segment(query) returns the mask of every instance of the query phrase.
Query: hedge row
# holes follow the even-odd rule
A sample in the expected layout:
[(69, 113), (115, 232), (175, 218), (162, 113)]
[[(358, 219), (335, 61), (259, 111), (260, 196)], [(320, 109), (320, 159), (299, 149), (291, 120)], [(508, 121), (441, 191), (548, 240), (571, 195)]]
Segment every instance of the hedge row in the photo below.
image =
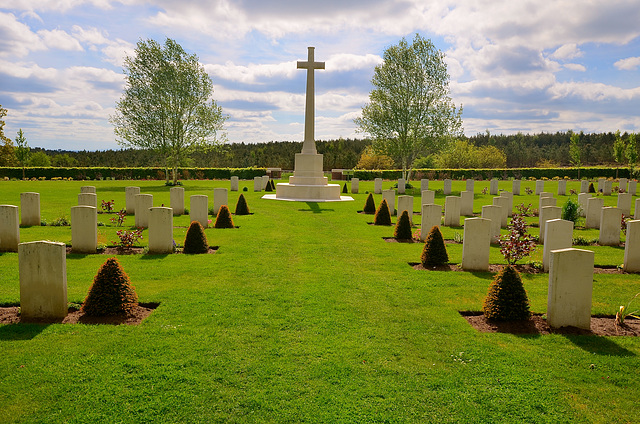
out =
[[(91, 180), (111, 178), (119, 180), (152, 179), (165, 180), (165, 168), (151, 167), (130, 168), (84, 167), (35, 167), (25, 169), (25, 178), (39, 178), (43, 177), (47, 179), (58, 178), (72, 178), (76, 180), (92, 179)], [(192, 179), (223, 179), (228, 180), (232, 176), (237, 176), (241, 179), (251, 180), (256, 176), (262, 176), (266, 174), (266, 168), (178, 168), (179, 180)], [(0, 179), (5, 177), (22, 179), (22, 168), (12, 167), (0, 167)]]

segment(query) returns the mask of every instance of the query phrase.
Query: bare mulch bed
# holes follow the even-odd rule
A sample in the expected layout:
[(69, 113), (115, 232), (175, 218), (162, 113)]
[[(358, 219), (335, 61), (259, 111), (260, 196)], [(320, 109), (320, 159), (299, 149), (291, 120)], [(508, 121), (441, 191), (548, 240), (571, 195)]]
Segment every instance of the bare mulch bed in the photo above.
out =
[[(103, 249), (98, 250), (96, 254), (115, 255), (133, 255), (144, 254), (144, 247), (135, 247), (127, 248), (110, 246)], [(210, 246), (209, 249), (208, 254), (215, 254), (219, 248), (219, 246)], [(70, 246), (66, 246), (66, 253), (69, 254), (73, 253)], [(184, 252), (180, 249), (175, 252), (177, 254), (181, 254)]]
[(614, 316), (591, 316), (591, 330), (587, 330), (574, 327), (551, 328), (541, 314), (533, 314), (530, 320), (526, 321), (508, 321), (502, 322), (488, 321), (481, 312), (471, 311), (461, 311), (460, 313), (469, 323), (473, 327), (480, 332), (495, 333), (528, 334), (536, 334), (540, 335), (549, 334), (587, 335), (606, 336), (629, 336), (636, 337), (640, 336), (640, 320), (630, 319), (625, 320), (625, 324), (622, 326), (616, 325)]
[[(414, 239), (397, 239), (393, 237), (382, 237), (386, 242), (391, 243), (425, 243), (421, 241)], [(445, 244), (461, 244), (463, 243), (459, 242), (450, 239), (446, 239), (444, 240)]]
[[(421, 263), (409, 262), (410, 267), (411, 266), (416, 270), (439, 271), (464, 271), (459, 264), (447, 264), (435, 267), (424, 267)], [(524, 274), (536, 274), (543, 273), (543, 270), (531, 264), (516, 264), (514, 266), (519, 273)], [(609, 267), (594, 267), (594, 274), (636, 274), (634, 273), (628, 273), (623, 271), (622, 269), (615, 266)], [(494, 273), (500, 272), (506, 265), (498, 264), (489, 264), (489, 272)]]
[(73, 307), (69, 307), (68, 314), (63, 320), (32, 320), (26, 321), (21, 318), (18, 306), (4, 307), (0, 307), (0, 324), (34, 323), (41, 324), (59, 323), (66, 324), (83, 324), (138, 325), (154, 311), (158, 307), (159, 303), (140, 303), (128, 314), (100, 317), (86, 316), (82, 311)]

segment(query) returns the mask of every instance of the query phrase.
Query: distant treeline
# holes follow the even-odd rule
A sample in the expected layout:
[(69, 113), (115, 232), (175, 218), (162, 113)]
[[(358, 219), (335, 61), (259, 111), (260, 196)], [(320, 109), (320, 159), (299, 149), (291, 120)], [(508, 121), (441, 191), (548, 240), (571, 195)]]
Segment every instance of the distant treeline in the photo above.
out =
[[(534, 134), (495, 135), (487, 133), (479, 134), (466, 139), (477, 146), (493, 145), (505, 153), (507, 160), (507, 167), (564, 166), (571, 166), (569, 152), (570, 132)], [(192, 167), (240, 168), (251, 167), (276, 167), (288, 170), (294, 169), (295, 154), (301, 152), (303, 142), (271, 142), (254, 144), (244, 143), (230, 143), (211, 151), (193, 153), (182, 165)], [(34, 149), (31, 151), (42, 151), (51, 157), (53, 166), (108, 167), (144, 167), (163, 166), (161, 157), (149, 150), (131, 149), (96, 151), (71, 151)], [(318, 152), (324, 155), (324, 170), (355, 168), (364, 149), (372, 143), (367, 139), (339, 139), (316, 142)], [(614, 132), (593, 134), (581, 134), (580, 148), (582, 165), (587, 166), (610, 164), (614, 163), (613, 154)], [(624, 133), (621, 138), (626, 141), (628, 134)]]

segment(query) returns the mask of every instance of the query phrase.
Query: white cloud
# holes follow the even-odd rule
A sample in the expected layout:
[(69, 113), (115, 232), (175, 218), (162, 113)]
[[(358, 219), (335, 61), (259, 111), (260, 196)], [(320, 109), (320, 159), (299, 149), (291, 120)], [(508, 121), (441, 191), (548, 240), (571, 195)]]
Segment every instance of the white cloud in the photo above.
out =
[(581, 64), (571, 63), (566, 63), (568, 64), (564, 64), (563, 67), (569, 70), (573, 71), (582, 72), (586, 72), (586, 68), (585, 66)]
[(39, 30), (37, 33), (42, 39), (46, 47), (50, 49), (57, 49), (71, 51), (82, 51), (84, 50), (78, 41), (66, 32), (58, 29), (52, 30)]
[(240, 82), (248, 84), (256, 83), (263, 78), (284, 78), (291, 79), (296, 71), (296, 61), (286, 62), (275, 64), (250, 64), (246, 66), (240, 65), (236, 65), (230, 61), (223, 65), (213, 64), (208, 64), (204, 65), (205, 71), (215, 78), (221, 78), (225, 80)]
[(628, 71), (636, 70), (639, 66), (640, 68), (640, 57), (631, 57), (623, 59), (622, 59), (615, 62), (614, 65), (617, 69), (622, 70), (630, 70)]
[(579, 49), (575, 43), (569, 43), (571, 44), (566, 44), (558, 48), (551, 56), (552, 58), (562, 60), (568, 59), (572, 59), (583, 56), (583, 52)]
[(0, 12), (0, 55), (5, 57), (9, 56), (22, 57), (28, 55), (30, 51), (41, 50), (45, 48), (40, 38), (35, 34), (31, 30), (28, 26), (21, 22), (19, 22), (13, 14)]

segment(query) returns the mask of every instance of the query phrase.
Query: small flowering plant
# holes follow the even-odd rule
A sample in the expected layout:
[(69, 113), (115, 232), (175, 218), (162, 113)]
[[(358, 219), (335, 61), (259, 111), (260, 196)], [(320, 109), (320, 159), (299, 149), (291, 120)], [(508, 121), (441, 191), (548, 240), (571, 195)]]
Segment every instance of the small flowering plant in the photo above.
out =
[(527, 231), (527, 224), (521, 215), (515, 214), (508, 229), (509, 233), (501, 237), (499, 241), (500, 247), (500, 251), (509, 265), (512, 265), (521, 259), (530, 255), (535, 249), (535, 243), (534, 239)]
[(533, 190), (531, 188), (527, 187), (525, 189), (526, 194), (530, 195), (533, 194)]
[(139, 228), (135, 230), (120, 230), (116, 232), (116, 234), (120, 240), (115, 243), (120, 247), (125, 248), (131, 248), (138, 240), (142, 240), (142, 230), (143, 229)]
[(126, 219), (126, 210), (124, 209), (119, 210), (121, 211), (116, 212), (116, 216), (111, 218), (110, 219), (111, 223), (117, 225), (115, 226), (121, 227)]
[(103, 211), (107, 213), (111, 213), (113, 210), (115, 202), (114, 200), (108, 201), (102, 200), (101, 203), (101, 207)]

